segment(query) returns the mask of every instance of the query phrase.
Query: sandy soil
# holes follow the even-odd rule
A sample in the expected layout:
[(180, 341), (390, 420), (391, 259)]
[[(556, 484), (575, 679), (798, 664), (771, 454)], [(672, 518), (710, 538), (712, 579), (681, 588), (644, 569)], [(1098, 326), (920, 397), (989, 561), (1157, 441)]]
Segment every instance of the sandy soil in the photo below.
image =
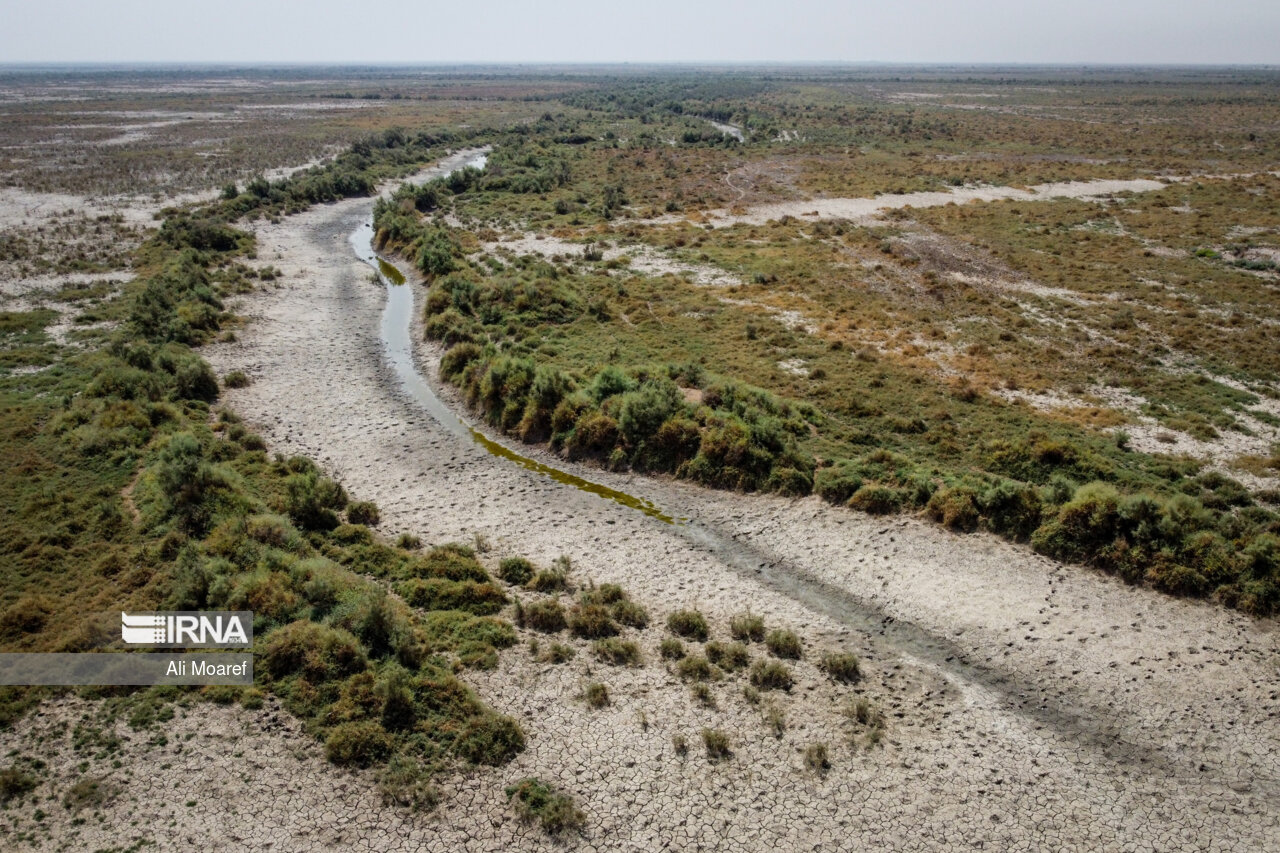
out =
[(787, 216), (805, 219), (867, 219), (889, 209), (934, 207), (978, 201), (1012, 200), (1017, 201), (1046, 201), (1058, 198), (1084, 199), (1129, 192), (1146, 192), (1161, 189), (1166, 185), (1156, 180), (1137, 179), (1133, 180), (1099, 180), (1040, 184), (1025, 189), (992, 186), (962, 187), (947, 191), (880, 195), (873, 198), (826, 198), (788, 201), (751, 206), (741, 213), (720, 210), (707, 213), (705, 221), (717, 228), (741, 223), (758, 225)]
[[(199, 820), (183, 821), (184, 838), (166, 835), (162, 818), (189, 814), (190, 784), (141, 782), (132, 818), (123, 797), (92, 824), (95, 845), (126, 844), (147, 825), (161, 849), (226, 847), (229, 828), (241, 849), (348, 849), (359, 839), (375, 849), (952, 850), (1263, 850), (1280, 848), (1280, 641), (1272, 625), (1124, 585), (1078, 567), (1061, 566), (987, 535), (956, 536), (911, 518), (877, 519), (805, 500), (709, 492), (677, 483), (571, 468), (582, 476), (646, 499), (694, 524), (674, 527), (518, 467), (441, 428), (403, 394), (383, 357), (379, 334), (385, 292), (352, 255), (346, 238), (370, 210), (366, 199), (317, 208), (260, 229), (259, 257), (286, 271), (281, 283), (246, 297), (240, 310), (253, 318), (238, 340), (206, 351), (218, 371), (245, 370), (254, 383), (227, 394), (227, 402), (262, 431), (273, 451), (310, 454), (343, 480), (353, 495), (378, 501), (386, 535), (409, 530), (432, 542), (487, 536), (495, 558), (517, 551), (543, 563), (568, 554), (578, 578), (621, 583), (654, 614), (654, 626), (635, 635), (647, 653), (644, 667), (618, 670), (593, 663), (583, 649), (567, 666), (538, 663), (523, 646), (505, 653), (497, 672), (465, 676), (493, 706), (522, 720), (530, 746), (510, 765), (441, 781), (446, 797), (434, 817), (417, 817), (378, 804), (368, 778), (353, 779), (322, 762), (284, 715), (202, 707), (172, 725), (171, 738), (186, 731), (249, 732), (203, 747), (210, 756), (241, 749), (249, 759), (232, 762), (240, 785), (200, 788)], [(664, 615), (686, 605), (709, 614), (714, 636), (726, 637), (728, 615), (748, 608), (805, 636), (796, 690), (776, 698), (792, 724), (778, 741), (740, 694), (740, 678), (713, 685), (719, 708), (700, 708), (657, 658)], [(553, 843), (513, 819), (501, 787), (532, 774), (572, 791), (589, 818), (585, 837)], [(889, 715), (885, 742), (872, 750), (838, 710), (853, 695), (867, 695)], [(836, 688), (813, 669), (820, 649), (857, 651), (868, 675), (857, 688)], [(708, 765), (696, 740), (702, 725), (723, 728), (736, 753), (727, 763)], [(833, 767), (823, 776), (805, 770), (799, 753), (814, 741), (829, 745)], [(62, 808), (49, 809), (46, 849), (56, 849), (76, 829)], [(613, 706), (591, 712), (576, 696), (591, 679), (609, 684)], [(0, 735), (0, 751), (31, 747), (39, 717)], [(670, 746), (676, 732), (690, 737), (690, 754), (681, 760)], [(147, 759), (140, 744), (119, 773)], [(423, 346), (424, 375), (438, 354)]]

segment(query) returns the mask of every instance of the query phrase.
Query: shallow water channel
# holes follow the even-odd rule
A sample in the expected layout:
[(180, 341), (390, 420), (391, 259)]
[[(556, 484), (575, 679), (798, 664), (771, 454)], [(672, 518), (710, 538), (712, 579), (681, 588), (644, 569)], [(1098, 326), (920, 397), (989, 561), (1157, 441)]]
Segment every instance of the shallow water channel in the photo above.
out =
[[(386, 288), (387, 301), (382, 318), (380, 335), (385, 355), (406, 392), (438, 422), (452, 433), (471, 440), (493, 455), (507, 460), (558, 482), (618, 503), (669, 524), (683, 523), (651, 502), (588, 480), (522, 454), (488, 437), (461, 418), (442, 401), (419, 372), (413, 358), (412, 325), (414, 306), (413, 288), (405, 284), (406, 278), (396, 266), (378, 255), (373, 245), (374, 234), (371, 222), (365, 221), (350, 235), (350, 242), (356, 255), (375, 270)], [(484, 154), (465, 164), (469, 166), (483, 166)]]

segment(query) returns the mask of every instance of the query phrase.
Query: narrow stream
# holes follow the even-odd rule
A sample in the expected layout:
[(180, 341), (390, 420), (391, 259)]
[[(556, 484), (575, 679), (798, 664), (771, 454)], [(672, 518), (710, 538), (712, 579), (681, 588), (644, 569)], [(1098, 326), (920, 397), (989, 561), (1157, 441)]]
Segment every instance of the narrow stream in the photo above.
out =
[[(1153, 766), (1164, 766), (1163, 758), (1126, 742), (1115, 728), (1092, 718), (1088, 708), (1038, 690), (1035, 702), (1027, 702), (1026, 685), (1013, 682), (1004, 672), (971, 659), (964, 649), (927, 628), (889, 615), (878, 606), (773, 553), (766, 545), (725, 534), (689, 518), (667, 512), (649, 500), (623, 493), (520, 454), (487, 436), (453, 412), (434, 392), (415, 366), (412, 343), (413, 291), (401, 271), (374, 251), (372, 222), (361, 224), (348, 238), (357, 257), (374, 269), (386, 288), (387, 301), (382, 317), (380, 335), (386, 356), (406, 392), (444, 428), (463, 439), (475, 442), (491, 454), (561, 483), (635, 510), (676, 528), (679, 534), (700, 549), (714, 553), (720, 562), (745, 577), (751, 577), (837, 622), (881, 640), (898, 653), (961, 681), (978, 684), (1004, 697), (1008, 707), (1058, 731), (1069, 732), (1107, 754), (1131, 757), (1136, 753)], [(483, 165), (483, 153), (465, 165)]]
[[(350, 242), (357, 257), (372, 267), (386, 288), (387, 300), (381, 323), (381, 337), (387, 358), (406, 392), (447, 430), (463, 438), (468, 438), (492, 454), (556, 481), (630, 508), (668, 524), (684, 523), (685, 519), (677, 519), (651, 502), (585, 479), (523, 455), (488, 437), (455, 414), (435, 393), (418, 371), (413, 358), (412, 323), (414, 308), (413, 288), (405, 285), (405, 276), (392, 264), (378, 255), (373, 247), (374, 232), (371, 222), (364, 222), (350, 235)], [(467, 166), (482, 167), (485, 159), (483, 154), (467, 162)]]

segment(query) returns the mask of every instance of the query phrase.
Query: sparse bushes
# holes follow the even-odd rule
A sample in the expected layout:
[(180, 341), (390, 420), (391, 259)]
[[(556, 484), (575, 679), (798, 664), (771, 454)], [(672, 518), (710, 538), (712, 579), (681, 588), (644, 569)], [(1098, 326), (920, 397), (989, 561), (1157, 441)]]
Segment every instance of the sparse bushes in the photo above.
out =
[(676, 674), (685, 681), (708, 681), (715, 677), (715, 670), (705, 657), (692, 655), (680, 659), (676, 666)]
[(242, 371), (236, 370), (228, 373), (223, 379), (223, 387), (230, 389), (237, 389), (247, 387), (250, 383), (249, 376)]
[(734, 672), (744, 668), (748, 665), (750, 658), (747, 648), (739, 643), (724, 643), (712, 641), (706, 644), (705, 653), (709, 661), (727, 672)]
[(679, 660), (685, 657), (686, 653), (683, 643), (680, 640), (673, 637), (664, 637), (660, 644), (660, 655), (663, 659), (670, 660)]
[(572, 831), (580, 830), (585, 823), (585, 816), (576, 806), (570, 796), (534, 778), (527, 778), (505, 789), (508, 800), (514, 802), (516, 810), (521, 819), (527, 822), (537, 821), (544, 831), (551, 835), (559, 835)]
[(730, 621), (730, 631), (732, 638), (740, 642), (763, 642), (765, 638), (765, 627), (763, 618), (749, 613), (734, 615)]
[(766, 707), (763, 715), (765, 724), (768, 731), (776, 738), (781, 739), (785, 733), (787, 726), (785, 712), (776, 704), (771, 702)]
[(584, 698), (589, 707), (596, 709), (602, 708), (608, 706), (611, 702), (608, 690), (606, 685), (597, 682), (589, 684), (584, 691)]
[(821, 774), (831, 768), (831, 764), (826, 745), (822, 743), (816, 743), (808, 745), (804, 752), (804, 765), (812, 772)]
[(615, 636), (618, 632), (618, 627), (612, 618), (609, 610), (604, 604), (590, 604), (583, 605), (575, 605), (571, 611), (568, 622), (570, 630), (577, 636), (587, 639), (600, 639)]
[(15, 766), (11, 766), (0, 770), (0, 804), (6, 803), (12, 799), (21, 797), (38, 787), (39, 781), (34, 775)]
[(513, 585), (525, 585), (533, 578), (535, 571), (533, 564), (524, 557), (515, 556), (502, 559), (499, 565), (499, 577), (504, 581)]
[(641, 662), (641, 656), (639, 648), (635, 642), (613, 638), (594, 641), (592, 645), (592, 651), (597, 660), (613, 666), (638, 666)]
[(709, 629), (705, 617), (699, 612), (695, 610), (678, 610), (669, 615), (666, 623), (668, 630), (679, 636), (699, 641), (705, 641), (709, 635)]
[(555, 633), (564, 629), (568, 625), (564, 609), (560, 602), (553, 600), (544, 600), (531, 603), (524, 607), (524, 621), (526, 625), (534, 630), (546, 633)]
[(860, 662), (854, 654), (845, 652), (824, 653), (818, 666), (833, 680), (844, 683), (856, 683), (861, 677)]
[(777, 657), (787, 659), (799, 659), (803, 653), (801, 641), (795, 633), (784, 629), (776, 629), (769, 632), (765, 640), (765, 644), (770, 653)]
[(702, 731), (702, 737), (708, 760), (714, 763), (731, 758), (732, 754), (729, 738), (724, 732), (717, 729), (705, 728)]
[(777, 661), (771, 661), (757, 660), (751, 667), (749, 676), (751, 685), (761, 690), (790, 690), (794, 683), (790, 668)]

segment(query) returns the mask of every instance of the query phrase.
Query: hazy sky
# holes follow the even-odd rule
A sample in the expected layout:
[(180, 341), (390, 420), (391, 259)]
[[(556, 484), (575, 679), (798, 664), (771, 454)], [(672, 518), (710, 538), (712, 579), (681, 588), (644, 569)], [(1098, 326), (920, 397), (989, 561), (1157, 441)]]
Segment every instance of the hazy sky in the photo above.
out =
[(369, 2), (241, 0), (0, 0), (0, 62), (403, 62), (763, 62), (768, 61), (1102, 63), (1216, 63), (1280, 64), (1280, 3), (1275, 0), (1051, 0), (772, 0), (632, 0), (623, 4), (606, 0), (495, 0), (445, 3), (432, 0), (373, 0)]

